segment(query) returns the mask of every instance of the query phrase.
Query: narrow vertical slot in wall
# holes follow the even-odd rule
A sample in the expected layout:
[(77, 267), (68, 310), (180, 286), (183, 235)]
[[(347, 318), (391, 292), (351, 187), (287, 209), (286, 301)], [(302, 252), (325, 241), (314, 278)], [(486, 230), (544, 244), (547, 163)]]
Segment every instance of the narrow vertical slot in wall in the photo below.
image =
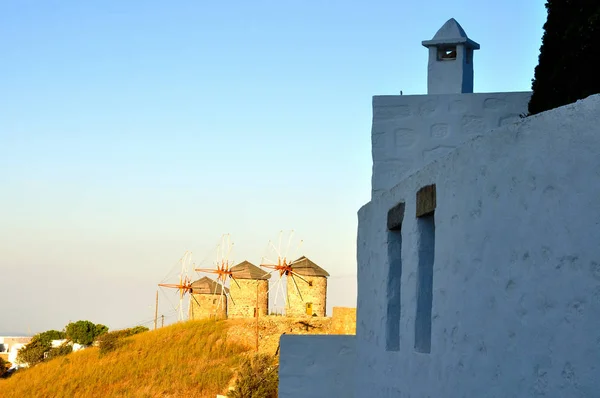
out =
[(432, 316), (433, 294), (433, 269), (435, 257), (435, 220), (436, 194), (435, 185), (430, 185), (423, 188), (417, 192), (417, 208), (418, 248), (417, 291), (417, 304), (415, 324), (415, 351), (422, 353), (431, 353)]
[(387, 222), (388, 232), (387, 240), (388, 256), (387, 282), (386, 291), (386, 323), (385, 327), (386, 351), (398, 351), (400, 348), (400, 324), (401, 302), (401, 288), (402, 266), (401, 254), (402, 248), (402, 237), (401, 228), (404, 215), (405, 203), (400, 203), (388, 211), (388, 218)]

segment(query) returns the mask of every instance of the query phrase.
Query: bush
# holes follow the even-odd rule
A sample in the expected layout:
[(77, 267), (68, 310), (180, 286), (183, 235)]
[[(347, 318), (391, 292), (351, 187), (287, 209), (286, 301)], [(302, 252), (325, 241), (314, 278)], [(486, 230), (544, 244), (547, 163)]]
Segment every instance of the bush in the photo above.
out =
[(137, 327), (127, 329), (123, 329), (128, 332), (126, 332), (126, 337), (130, 336), (144, 332), (149, 331), (149, 328), (142, 326), (135, 326)]
[(241, 365), (234, 389), (227, 396), (231, 398), (277, 398), (278, 394), (278, 367), (274, 359), (268, 355), (260, 354), (244, 360)]
[(44, 332), (43, 332), (33, 336), (32, 341), (36, 341), (40, 342), (43, 346), (51, 347), (51, 342), (54, 340), (63, 340), (66, 336), (64, 332), (55, 330), (49, 330)]
[(36, 365), (44, 360), (44, 353), (50, 349), (52, 340), (59, 340), (65, 338), (65, 333), (57, 330), (50, 330), (34, 335), (29, 343), (19, 350), (17, 357), (17, 362), (22, 364), (26, 363), (30, 366)]
[(548, 14), (540, 49), (539, 60), (532, 83), (533, 92), (529, 105), (529, 111), (531, 115), (568, 104), (600, 92), (600, 75), (597, 71), (597, 63), (596, 58), (600, 51), (600, 1), (594, 0), (548, 0), (545, 6)]
[(73, 346), (67, 343), (64, 343), (58, 347), (52, 348), (48, 351), (47, 358), (48, 359), (50, 359), (70, 354), (73, 350)]
[(44, 353), (50, 349), (50, 344), (46, 345), (42, 342), (37, 340), (32, 339), (29, 343), (19, 350), (17, 356), (17, 363), (22, 364), (27, 364), (31, 367), (36, 365), (44, 360)]
[(104, 355), (115, 350), (121, 346), (122, 346), (122, 339), (118, 332), (109, 332), (99, 337), (98, 342), (99, 351), (100, 355)]
[(2, 377), (5, 373), (7, 370), (8, 364), (1, 356), (0, 359), (0, 377)]
[(30, 342), (18, 351), (17, 362), (21, 364), (27, 363), (29, 366), (33, 366), (43, 361), (45, 352), (51, 351), (52, 347), (52, 340), (63, 340), (66, 336), (64, 332), (55, 330), (49, 330), (33, 336)]
[(101, 335), (108, 332), (108, 328), (104, 325), (100, 324), (95, 324), (92, 322), (85, 320), (81, 320), (74, 323), (69, 323), (66, 327), (66, 337), (72, 341), (79, 344), (86, 346), (91, 345), (96, 338)]
[(102, 335), (98, 338), (99, 350), (100, 355), (103, 355), (113, 351), (123, 345), (123, 339), (130, 336), (144, 332), (150, 330), (146, 327), (142, 326), (137, 326), (133, 328), (124, 329), (106, 333)]

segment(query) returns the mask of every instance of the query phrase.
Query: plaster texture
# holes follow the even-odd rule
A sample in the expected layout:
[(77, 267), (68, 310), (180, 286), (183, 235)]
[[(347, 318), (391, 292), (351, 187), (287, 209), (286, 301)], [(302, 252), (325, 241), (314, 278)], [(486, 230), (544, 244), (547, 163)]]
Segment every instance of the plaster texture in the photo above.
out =
[[(289, 305), (286, 309), (286, 316), (296, 317), (311, 316), (326, 317), (326, 311), (327, 278), (320, 276), (302, 276), (305, 282), (296, 277), (295, 278), (298, 289), (298, 291), (290, 274), (288, 275), (286, 283)], [(312, 312), (309, 316), (307, 307), (310, 305), (312, 309)], [(301, 296), (297, 293), (300, 289)]]
[[(358, 243), (358, 279), (356, 397), (596, 397), (600, 387), (600, 95), (519, 121), (515, 117), (528, 98), (528, 93), (434, 97), (435, 107), (423, 107), (432, 96), (415, 100), (397, 97), (375, 99), (374, 133), (384, 131), (381, 136), (403, 138), (402, 150), (390, 153), (374, 139), (374, 186), (380, 193), (359, 211)], [(417, 324), (422, 312), (416, 310), (423, 295), (418, 284), (423, 253), (433, 258), (429, 327), (430, 353), (420, 344), (429, 332)], [(436, 184), (436, 206), (433, 217), (434, 236), (416, 216), (416, 192), (428, 184)], [(436, 160), (425, 165), (426, 148), (431, 148), (438, 135), (432, 127), (442, 122), (437, 113), (454, 117), (446, 121), (453, 145), (463, 145), (449, 154), (434, 151)], [(397, 130), (413, 117), (414, 131), (421, 122), (432, 133), (425, 141), (412, 140), (417, 156), (404, 161), (408, 139)], [(388, 211), (402, 201), (406, 205), (401, 227), (391, 231), (387, 230)], [(381, 170), (383, 159), (398, 166), (402, 171)], [(434, 108), (430, 115), (412, 116), (416, 110)], [(451, 113), (453, 105), (466, 106), (461, 112)], [(321, 355), (317, 347), (304, 355)], [(382, 100), (392, 109), (383, 113)], [(516, 123), (501, 125), (510, 116)], [(463, 135), (452, 136), (461, 125)]]
[(402, 179), (414, 173), (433, 161), (449, 153), (464, 143), (493, 129), (511, 124), (520, 120), (520, 114), (526, 113), (531, 92), (517, 92), (513, 93), (496, 93), (377, 96), (373, 98), (372, 146), (373, 169), (372, 174), (372, 198), (390, 189)]
[(352, 381), (354, 376), (356, 359), (355, 354), (355, 336), (335, 335), (282, 335), (280, 340), (281, 352), (279, 367), (279, 398), (304, 397), (318, 398), (323, 397), (335, 397), (354, 398), (354, 385)]

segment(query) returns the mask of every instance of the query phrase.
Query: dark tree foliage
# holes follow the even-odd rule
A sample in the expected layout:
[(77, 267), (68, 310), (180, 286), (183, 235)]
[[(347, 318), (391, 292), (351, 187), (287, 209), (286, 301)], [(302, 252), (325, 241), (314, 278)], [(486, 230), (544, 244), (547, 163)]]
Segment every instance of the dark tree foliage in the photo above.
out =
[(533, 92), (529, 105), (529, 114), (535, 114), (571, 103), (590, 95), (600, 93), (600, 69), (598, 65), (600, 54), (600, 0), (548, 0), (545, 6), (548, 14), (541, 45), (538, 65), (535, 69), (535, 74), (532, 83)]
[(85, 320), (81, 320), (74, 323), (69, 323), (66, 327), (66, 337), (75, 343), (83, 345), (91, 345), (96, 338), (104, 333), (108, 332), (108, 327)]
[(57, 347), (53, 348), (51, 348), (48, 352), (46, 360), (47, 359), (52, 359), (61, 356), (67, 355), (71, 353), (73, 349), (72, 345), (68, 344), (69, 343), (65, 343)]
[(253, 357), (245, 359), (242, 363), (239, 371), (234, 390), (229, 393), (227, 397), (234, 398), (277, 398), (278, 394), (278, 367), (273, 358), (266, 355), (257, 355)]
[(44, 332), (34, 335), (31, 340), (26, 346), (19, 350), (17, 357), (17, 361), (21, 363), (28, 363), (30, 367), (44, 361), (44, 353), (50, 350), (52, 340), (60, 340), (66, 337), (64, 332), (53, 330), (49, 330)]
[(5, 373), (7, 370), (7, 364), (5, 360), (1, 357), (0, 358), (0, 377), (2, 377)]
[(146, 327), (142, 326), (137, 326), (133, 328), (124, 329), (106, 333), (102, 334), (98, 339), (99, 352), (101, 356), (106, 354), (115, 350), (123, 345), (123, 339), (130, 336), (144, 332), (150, 330)]
[(32, 339), (29, 343), (19, 350), (17, 356), (17, 363), (26, 363), (31, 367), (36, 365), (44, 360), (44, 353), (50, 349), (50, 345), (45, 345), (40, 340), (36, 341)]
[(52, 340), (60, 340), (65, 338), (66, 336), (64, 332), (55, 330), (50, 330), (37, 334), (33, 336), (31, 341), (39, 341), (42, 345), (50, 347)]

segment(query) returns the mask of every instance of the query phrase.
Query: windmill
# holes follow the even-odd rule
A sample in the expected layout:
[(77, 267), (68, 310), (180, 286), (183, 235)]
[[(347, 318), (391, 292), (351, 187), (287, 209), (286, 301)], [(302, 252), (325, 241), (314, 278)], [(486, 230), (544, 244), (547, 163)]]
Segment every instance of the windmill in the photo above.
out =
[(181, 269), (179, 275), (179, 283), (159, 283), (157, 286), (172, 289), (177, 289), (179, 294), (179, 305), (175, 308), (178, 313), (178, 321), (181, 321), (185, 319), (183, 308), (184, 304), (184, 296), (188, 293), (192, 294), (192, 283), (190, 278), (188, 275), (188, 269), (191, 262), (192, 252), (186, 251), (177, 263), (181, 265)]
[[(290, 230), (285, 248), (282, 248), (282, 242), (285, 231), (280, 231), (278, 242), (278, 246), (275, 246), (273, 242), (269, 240), (268, 249), (272, 254), (268, 257), (263, 257), (260, 266), (271, 270), (269, 274), (277, 272), (279, 277), (275, 283), (270, 287), (269, 292), (275, 288), (275, 306), (280, 293), (284, 300), (284, 306), (289, 304), (289, 298), (288, 291), (289, 287), (287, 282), (291, 280), (301, 300), (303, 301), (302, 295), (298, 283), (298, 279), (303, 282), (308, 284), (308, 281), (294, 270), (294, 265), (297, 260), (290, 260), (290, 256), (288, 255), (294, 234), (294, 230)], [(302, 245), (303, 241), (301, 239), (294, 251), (296, 253)], [(285, 292), (283, 284), (284, 276), (287, 277)], [(277, 260), (269, 259), (273, 254), (277, 256)]]
[(216, 275), (216, 282), (214, 285), (212, 294), (220, 296), (218, 300), (218, 305), (215, 309), (216, 312), (219, 312), (221, 305), (226, 305), (226, 300), (228, 297), (235, 306), (235, 303), (226, 285), (230, 280), (234, 281), (239, 288), (239, 284), (236, 280), (231, 269), (234, 263), (230, 258), (233, 249), (233, 245), (230, 234), (225, 234), (221, 236), (221, 241), (217, 246), (216, 261), (215, 259), (214, 268), (194, 268), (196, 272), (212, 274)]

